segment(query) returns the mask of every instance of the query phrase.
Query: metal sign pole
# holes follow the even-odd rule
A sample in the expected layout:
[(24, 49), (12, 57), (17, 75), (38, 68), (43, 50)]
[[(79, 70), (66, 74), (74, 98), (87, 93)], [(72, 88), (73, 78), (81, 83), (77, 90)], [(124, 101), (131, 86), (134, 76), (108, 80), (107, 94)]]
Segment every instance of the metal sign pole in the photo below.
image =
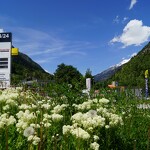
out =
[(146, 70), (145, 73), (145, 96), (147, 100), (149, 94), (148, 93), (148, 70)]

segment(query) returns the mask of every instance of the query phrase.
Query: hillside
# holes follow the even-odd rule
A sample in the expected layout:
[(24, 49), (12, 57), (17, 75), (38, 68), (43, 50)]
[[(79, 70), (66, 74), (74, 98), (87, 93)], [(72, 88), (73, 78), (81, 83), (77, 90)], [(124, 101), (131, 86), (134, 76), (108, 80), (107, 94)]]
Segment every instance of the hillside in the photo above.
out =
[(109, 79), (109, 82), (114, 80), (119, 82), (119, 85), (130, 86), (135, 86), (144, 87), (145, 85), (145, 78), (144, 74), (146, 69), (150, 70), (150, 41), (142, 50), (127, 63), (122, 66), (122, 69), (115, 73), (111, 79)]
[(42, 67), (31, 59), (31, 58), (24, 54), (19, 52), (19, 55), (15, 56), (12, 56), (12, 84), (14, 83), (18, 83), (22, 81), (23, 80), (39, 79), (40, 80), (48, 80), (52, 79), (52, 75), (51, 75), (45, 71)]
[(94, 81), (97, 82), (104, 81), (112, 77), (116, 72), (122, 68), (122, 66), (114, 66), (112, 67), (111, 67), (106, 70), (105, 70), (102, 72), (94, 76)]

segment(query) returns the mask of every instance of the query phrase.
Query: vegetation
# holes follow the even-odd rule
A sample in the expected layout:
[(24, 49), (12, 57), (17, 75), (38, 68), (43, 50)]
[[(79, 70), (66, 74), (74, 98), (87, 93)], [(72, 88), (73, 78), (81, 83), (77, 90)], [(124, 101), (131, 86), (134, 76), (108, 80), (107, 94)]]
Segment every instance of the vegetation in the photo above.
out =
[[(106, 88), (107, 82), (113, 80), (117, 80), (121, 85), (136, 86), (144, 86), (144, 74), (145, 70), (149, 69), (149, 58), (150, 53), (149, 46), (148, 44), (138, 55), (131, 59), (131, 61), (123, 66), (121, 71), (116, 74), (108, 81), (97, 83), (93, 83), (93, 90), (87, 95), (82, 93), (85, 83), (85, 79), (89, 77), (93, 79), (91, 69), (87, 69), (84, 77), (77, 69), (70, 65), (60, 64), (56, 70), (53, 76), (47, 73), (38, 65), (25, 55), (20, 53), (19, 56), (12, 58), (12, 70), (13, 74), (12, 79), (13, 83), (19, 83), (21, 80), (26, 79), (54, 80), (56, 82), (50, 82), (41, 86), (34, 83), (29, 90), (26, 86), (18, 88), (13, 88), (0, 91), (0, 150), (15, 150), (13, 149), (22, 150), (100, 150), (98, 149), (107, 150), (130, 150), (134, 149), (141, 150), (141, 149), (146, 150), (150, 149), (150, 118), (149, 114), (150, 104), (150, 100), (139, 99), (127, 88), (123, 91), (114, 90)], [(97, 89), (98, 93), (93, 92)]]
[(79, 92), (75, 92), (69, 85), (57, 85), (52, 83), (45, 88), (45, 95), (37, 92), (38, 91), (32, 92), (23, 88), (10, 89), (4, 90), (0, 92), (0, 150), (15, 150), (13, 149), (22, 150), (62, 150), (100, 150), (98, 149), (107, 150), (126, 150), (139, 149), (148, 150), (150, 142), (150, 130), (149, 125), (150, 119), (149, 115), (150, 103), (148, 100), (139, 100), (132, 94), (128, 91), (120, 93), (114, 90), (101, 89), (101, 92), (96, 95), (91, 93), (89, 97), (83, 95)]
[(145, 78), (144, 74), (147, 69), (150, 70), (150, 43), (148, 43), (137, 55), (132, 58), (129, 62), (122, 66), (122, 69), (115, 74), (110, 80), (109, 78), (109, 82), (114, 80), (119, 82), (119, 85), (129, 86), (133, 86), (144, 87), (145, 85)]
[(58, 66), (54, 74), (55, 80), (55, 82), (61, 84), (65, 83), (70, 84), (75, 87), (75, 86), (79, 86), (77, 85), (81, 84), (83, 77), (81, 73), (74, 67), (70, 65), (66, 65), (63, 63), (59, 65)]
[(26, 55), (22, 53), (19, 52), (19, 55), (15, 56), (12, 56), (12, 85), (17, 84), (23, 81), (24, 80), (30, 80), (35, 79), (44, 80), (42, 79), (47, 80), (52, 80), (53, 78), (53, 76), (48, 73), (44, 70), (36, 63), (30, 58)]

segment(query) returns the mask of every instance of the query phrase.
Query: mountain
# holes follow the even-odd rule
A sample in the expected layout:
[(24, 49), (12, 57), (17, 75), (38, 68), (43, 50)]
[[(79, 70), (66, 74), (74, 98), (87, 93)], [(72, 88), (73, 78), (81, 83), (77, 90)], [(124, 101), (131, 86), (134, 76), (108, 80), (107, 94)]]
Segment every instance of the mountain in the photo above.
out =
[(23, 80), (30, 80), (35, 79), (44, 80), (48, 80), (52, 79), (53, 76), (45, 71), (42, 67), (31, 59), (31, 58), (24, 54), (20, 52), (19, 53), (19, 54), (15, 56), (12, 56), (12, 71), (11, 69), (12, 75), (12, 83), (18, 83)]
[(109, 68), (110, 69), (105, 70), (102, 72), (94, 76), (94, 81), (97, 82), (104, 81), (108, 79), (113, 76), (116, 72), (122, 68), (122, 65), (118, 65), (114, 66)]
[(119, 85), (130, 86), (134, 86), (143, 87), (144, 89), (145, 85), (145, 71), (148, 69), (150, 72), (150, 41), (138, 54), (130, 59), (130, 61), (123, 65), (121, 69), (114, 74), (109, 80), (112, 81), (114, 80), (119, 82)]
[(138, 54), (130, 59), (127, 63), (123, 64), (117, 65), (106, 70), (94, 76), (94, 79), (96, 82), (101, 81), (105, 81), (110, 84), (113, 81), (118, 81), (119, 85), (130, 86), (135, 86), (144, 87), (145, 85), (145, 78), (144, 74), (147, 69), (150, 71), (150, 41)]

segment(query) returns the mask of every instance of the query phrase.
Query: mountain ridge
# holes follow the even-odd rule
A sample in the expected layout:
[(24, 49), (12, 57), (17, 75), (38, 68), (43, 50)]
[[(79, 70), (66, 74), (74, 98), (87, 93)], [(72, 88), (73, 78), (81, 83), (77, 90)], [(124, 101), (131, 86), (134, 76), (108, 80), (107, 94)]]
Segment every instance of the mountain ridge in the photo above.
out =
[[(114, 81), (112, 80), (118, 81), (123, 85), (127, 85), (144, 86), (144, 74), (145, 70), (150, 69), (150, 42), (147, 44), (135, 55), (127, 62), (126, 63), (119, 66), (119, 68), (114, 68), (114, 66), (109, 68), (98, 74), (97, 74), (94, 76), (95, 82), (99, 82), (108, 80), (108, 82)], [(117, 67), (116, 64), (115, 67)]]
[(37, 63), (30, 58), (30, 57), (23, 53), (19, 52), (20, 53), (16, 56), (12, 56), (12, 60), (11, 58), (12, 64), (11, 70), (12, 76), (12, 81), (13, 83), (17, 83), (23, 80), (30, 80), (34, 79), (43, 80), (49, 80), (53, 78), (53, 76), (47, 72)]

